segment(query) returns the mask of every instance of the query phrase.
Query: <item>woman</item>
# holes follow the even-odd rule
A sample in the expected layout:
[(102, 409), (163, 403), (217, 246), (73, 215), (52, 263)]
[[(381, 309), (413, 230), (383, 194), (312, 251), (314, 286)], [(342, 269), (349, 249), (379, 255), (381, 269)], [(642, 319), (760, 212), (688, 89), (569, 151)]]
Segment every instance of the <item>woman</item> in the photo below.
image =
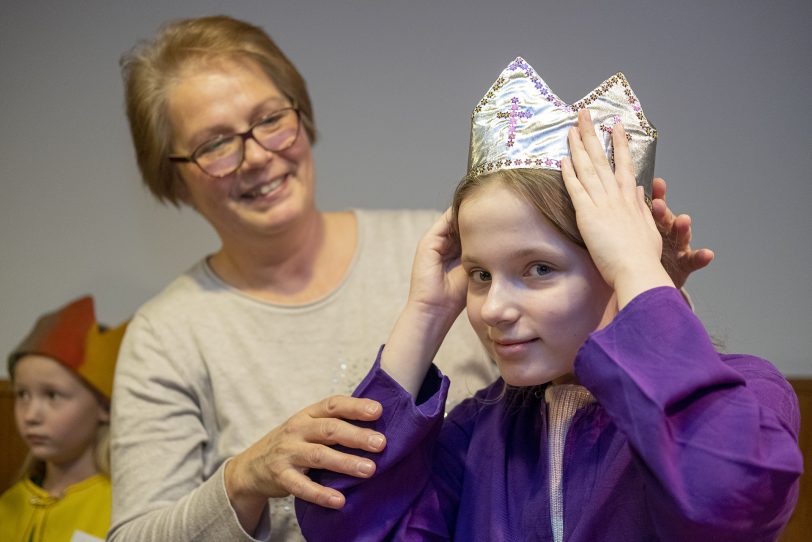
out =
[[(386, 336), (407, 296), (410, 264), (417, 241), (438, 215), (427, 211), (321, 213), (314, 204), (315, 177), (311, 149), (316, 137), (311, 105), (302, 76), (262, 30), (231, 18), (212, 17), (175, 22), (123, 59), (128, 116), (143, 180), (159, 200), (192, 206), (213, 226), (223, 244), (216, 253), (203, 259), (137, 312), (126, 335), (117, 372), (113, 409), (113, 539), (230, 540), (260, 538), (292, 540), (300, 536), (288, 494), (332, 508), (343, 506), (343, 495), (312, 482), (305, 473), (312, 466), (366, 478), (375, 471), (372, 461), (328, 448), (332, 444), (371, 452), (384, 447), (384, 435), (343, 421), (374, 419), (376, 403), (346, 397), (364, 374), (368, 352)], [(456, 379), (454, 398), (459, 399), (494, 379), (493, 368), (465, 325), (459, 325), (450, 333), (436, 359)], [(684, 275), (708, 263), (713, 253), (690, 251), (688, 218), (674, 218), (660, 200), (657, 205), (662, 223), (682, 249)]]

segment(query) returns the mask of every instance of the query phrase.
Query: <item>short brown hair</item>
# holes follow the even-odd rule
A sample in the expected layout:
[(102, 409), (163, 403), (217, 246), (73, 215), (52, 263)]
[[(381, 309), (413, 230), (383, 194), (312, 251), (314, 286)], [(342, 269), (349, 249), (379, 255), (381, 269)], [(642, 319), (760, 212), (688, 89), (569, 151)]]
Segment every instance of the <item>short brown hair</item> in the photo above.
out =
[[(587, 249), (577, 226), (574, 206), (564, 184), (561, 172), (552, 170), (527, 168), (517, 168), (498, 171), (481, 175), (468, 175), (457, 185), (452, 202), (452, 231), (458, 236), (458, 221), (460, 206), (469, 195), (487, 183), (497, 181), (502, 183), (532, 205), (546, 218), (568, 239), (582, 248)], [(676, 263), (675, 247), (664, 238), (661, 262), (671, 277), (675, 277)]]
[(126, 110), (139, 168), (144, 182), (155, 197), (160, 201), (179, 205), (179, 189), (181, 181), (176, 168), (167, 159), (171, 151), (172, 135), (168, 117), (166, 95), (167, 86), (188, 64), (223, 57), (254, 61), (286, 97), (299, 107), (302, 124), (312, 144), (317, 140), (312, 107), (304, 78), (263, 29), (223, 15), (174, 21), (164, 24), (152, 40), (141, 42), (122, 56), (120, 62), (125, 88)]

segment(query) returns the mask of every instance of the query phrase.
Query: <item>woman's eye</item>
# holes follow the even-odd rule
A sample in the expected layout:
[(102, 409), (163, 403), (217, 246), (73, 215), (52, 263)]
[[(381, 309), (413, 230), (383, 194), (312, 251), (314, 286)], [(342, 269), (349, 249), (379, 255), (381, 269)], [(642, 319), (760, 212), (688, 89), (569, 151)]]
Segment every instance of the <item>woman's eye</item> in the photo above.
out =
[(23, 389), (20, 389), (15, 391), (15, 398), (19, 400), (23, 400), (28, 398), (29, 394), (28, 391)]
[(227, 150), (233, 141), (234, 137), (227, 137), (225, 138), (221, 138), (202, 144), (195, 153), (199, 157), (213, 155), (217, 155)]
[(546, 264), (534, 264), (530, 269), (530, 274), (534, 276), (543, 276), (548, 274), (553, 270), (550, 266)]
[(275, 113), (257, 123), (257, 126), (264, 128), (272, 127), (279, 123), (279, 122), (283, 114)]

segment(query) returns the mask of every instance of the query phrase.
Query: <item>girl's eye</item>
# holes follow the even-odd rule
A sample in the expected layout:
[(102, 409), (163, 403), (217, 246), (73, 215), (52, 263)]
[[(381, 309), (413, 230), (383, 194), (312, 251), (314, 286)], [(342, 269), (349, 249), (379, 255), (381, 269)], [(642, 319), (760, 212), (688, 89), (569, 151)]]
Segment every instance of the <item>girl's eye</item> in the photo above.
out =
[(552, 268), (546, 264), (534, 264), (530, 269), (530, 274), (533, 276), (544, 276), (552, 272)]
[(491, 275), (489, 272), (481, 270), (475, 270), (469, 273), (472, 281), (479, 283), (487, 282), (491, 280)]
[(52, 390), (50, 390), (46, 392), (46, 397), (50, 400), (55, 400), (60, 399), (61, 395), (59, 392)]
[(15, 398), (18, 400), (24, 400), (28, 398), (29, 394), (27, 390), (23, 389), (19, 389), (15, 391)]

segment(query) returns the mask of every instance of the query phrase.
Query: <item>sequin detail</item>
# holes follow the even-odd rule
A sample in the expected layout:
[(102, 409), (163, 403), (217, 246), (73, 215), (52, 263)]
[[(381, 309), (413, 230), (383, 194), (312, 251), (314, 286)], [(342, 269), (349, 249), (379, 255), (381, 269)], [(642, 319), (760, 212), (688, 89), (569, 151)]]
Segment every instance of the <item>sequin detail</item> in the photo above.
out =
[[(609, 91), (614, 86), (619, 84), (623, 87), (623, 91), (627, 98), (627, 100), (639, 121), (641, 128), (647, 136), (657, 139), (657, 131), (650, 125), (644, 114), (637, 98), (623, 73), (616, 73), (586, 97), (570, 106), (574, 112), (587, 107), (601, 96)], [(628, 133), (626, 138), (629, 139)]]
[(471, 171), (471, 174), (478, 175), (490, 172), (505, 167), (522, 167), (535, 168), (561, 169), (561, 161), (559, 160), (544, 156), (529, 156), (521, 158), (498, 160), (494, 162), (486, 162), (475, 168)]

